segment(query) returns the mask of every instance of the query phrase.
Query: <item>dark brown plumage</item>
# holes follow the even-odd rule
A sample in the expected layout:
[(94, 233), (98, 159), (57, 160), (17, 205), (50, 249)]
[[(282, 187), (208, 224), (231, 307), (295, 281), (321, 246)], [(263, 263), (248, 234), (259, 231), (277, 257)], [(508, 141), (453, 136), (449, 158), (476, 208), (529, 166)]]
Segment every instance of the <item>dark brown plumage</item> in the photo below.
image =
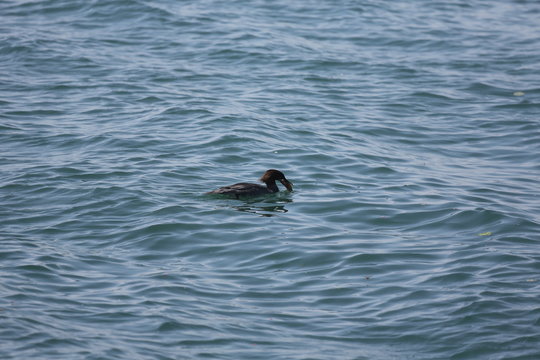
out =
[(288, 191), (292, 191), (292, 183), (287, 180), (282, 172), (274, 169), (271, 169), (266, 171), (260, 179), (260, 181), (266, 184), (266, 186), (252, 183), (239, 183), (222, 187), (207, 193), (207, 194), (211, 194), (234, 195), (237, 199), (241, 196), (256, 196), (278, 192), (279, 188), (277, 187), (276, 180), (280, 181), (287, 189)]

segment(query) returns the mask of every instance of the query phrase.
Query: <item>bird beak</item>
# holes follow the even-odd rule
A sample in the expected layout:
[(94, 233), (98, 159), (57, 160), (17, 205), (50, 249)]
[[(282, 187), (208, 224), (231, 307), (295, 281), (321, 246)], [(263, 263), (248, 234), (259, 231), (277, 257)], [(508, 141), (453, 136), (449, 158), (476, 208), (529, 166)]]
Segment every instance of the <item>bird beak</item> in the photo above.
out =
[(292, 186), (293, 184), (286, 179), (285, 178), (283, 179), (278, 180), (286, 187), (288, 191), (292, 192), (293, 190)]

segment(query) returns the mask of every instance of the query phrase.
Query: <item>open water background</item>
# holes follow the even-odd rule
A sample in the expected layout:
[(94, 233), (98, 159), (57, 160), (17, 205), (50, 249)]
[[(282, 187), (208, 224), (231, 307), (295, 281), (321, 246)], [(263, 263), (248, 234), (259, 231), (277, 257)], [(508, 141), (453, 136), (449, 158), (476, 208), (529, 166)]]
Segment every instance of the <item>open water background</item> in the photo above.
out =
[[(531, 0), (293, 1), (3, 0), (0, 8), (0, 359), (540, 359), (540, 2)], [(280, 168), (295, 185), (295, 191), (261, 199), (239, 200), (207, 197), (203, 192), (238, 181), (255, 181), (267, 168)]]

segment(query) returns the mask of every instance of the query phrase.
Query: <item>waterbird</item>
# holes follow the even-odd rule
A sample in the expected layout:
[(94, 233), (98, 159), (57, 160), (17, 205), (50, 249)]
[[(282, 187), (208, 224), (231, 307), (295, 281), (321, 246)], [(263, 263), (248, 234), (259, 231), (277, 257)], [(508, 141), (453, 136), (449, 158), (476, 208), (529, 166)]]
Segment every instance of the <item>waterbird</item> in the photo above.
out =
[(255, 196), (279, 192), (276, 180), (280, 181), (285, 186), (288, 191), (292, 191), (292, 183), (286, 179), (285, 175), (281, 171), (273, 169), (268, 169), (259, 180), (267, 185), (265, 186), (253, 183), (238, 183), (218, 188), (205, 194), (211, 194), (234, 195), (237, 199), (241, 196)]

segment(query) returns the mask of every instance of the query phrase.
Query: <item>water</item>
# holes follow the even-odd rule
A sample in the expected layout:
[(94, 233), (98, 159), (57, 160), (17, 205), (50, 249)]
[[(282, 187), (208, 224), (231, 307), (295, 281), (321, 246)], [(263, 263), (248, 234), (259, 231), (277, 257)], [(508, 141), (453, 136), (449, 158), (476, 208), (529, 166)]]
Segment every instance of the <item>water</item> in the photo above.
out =
[[(9, 359), (540, 359), (540, 190), (540, 52), (539, 3), (535, 1), (228, 1), (91, 1), (13, 0), (0, 2), (0, 277), (0, 358)], [(239, 181), (255, 181), (268, 168), (280, 168), (295, 185), (295, 191), (257, 199), (234, 200), (204, 196), (204, 192)]]

